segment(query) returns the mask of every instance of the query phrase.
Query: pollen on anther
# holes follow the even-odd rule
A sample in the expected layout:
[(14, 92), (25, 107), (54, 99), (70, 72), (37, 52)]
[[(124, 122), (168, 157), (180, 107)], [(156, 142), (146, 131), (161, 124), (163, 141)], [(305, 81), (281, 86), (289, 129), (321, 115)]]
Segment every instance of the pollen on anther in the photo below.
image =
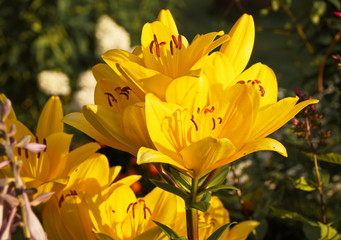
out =
[(183, 48), (182, 47), (182, 36), (180, 35), (178, 35), (178, 39), (179, 49)]
[(160, 45), (156, 43), (155, 45), (156, 47), (156, 53), (157, 57), (160, 57), (161, 56)]
[(216, 119), (212, 118), (213, 124), (212, 130), (214, 130), (216, 126), (215, 120)]
[(261, 93), (262, 98), (265, 94), (265, 88), (264, 90), (263, 86), (259, 85), (259, 89)]
[(190, 119), (193, 124), (194, 124), (196, 131), (198, 131), (198, 126), (195, 121), (194, 118), (193, 114), (191, 119)]
[(153, 54), (153, 49), (154, 41), (151, 41), (149, 48), (151, 54)]
[(174, 55), (173, 43), (174, 42), (170, 41), (170, 49), (171, 55)]
[(178, 41), (174, 35), (172, 35), (172, 39), (174, 43), (176, 48), (179, 48)]

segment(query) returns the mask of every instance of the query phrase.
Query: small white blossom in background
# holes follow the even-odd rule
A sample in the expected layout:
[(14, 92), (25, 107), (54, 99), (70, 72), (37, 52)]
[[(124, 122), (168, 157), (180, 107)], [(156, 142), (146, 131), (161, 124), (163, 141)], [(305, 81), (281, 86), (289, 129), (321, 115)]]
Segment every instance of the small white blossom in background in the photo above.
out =
[(130, 36), (128, 32), (122, 27), (117, 24), (113, 19), (106, 15), (102, 15), (99, 19), (96, 26), (96, 36), (97, 48), (96, 53), (100, 56), (105, 52), (111, 49), (120, 49), (128, 51), (131, 51), (131, 46)]
[(39, 87), (45, 94), (52, 95), (66, 95), (70, 94), (71, 90), (69, 77), (64, 73), (53, 70), (44, 70), (39, 73), (37, 77)]
[(84, 105), (91, 104), (95, 103), (94, 102), (94, 92), (96, 84), (96, 81), (93, 75), (91, 70), (86, 70), (88, 71), (82, 72), (79, 76), (78, 81), (78, 85), (79, 89), (74, 93), (73, 98), (72, 107), (73, 105), (73, 110), (78, 111), (80, 111)]

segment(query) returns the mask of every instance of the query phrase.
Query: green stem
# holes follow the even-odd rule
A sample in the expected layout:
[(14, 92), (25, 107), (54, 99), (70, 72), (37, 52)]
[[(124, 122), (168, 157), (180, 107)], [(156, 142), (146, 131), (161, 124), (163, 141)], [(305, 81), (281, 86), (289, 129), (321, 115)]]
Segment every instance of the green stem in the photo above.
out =
[(316, 150), (313, 143), (311, 133), (311, 126), (310, 122), (308, 118), (306, 118), (306, 123), (308, 136), (307, 137), (308, 141), (313, 152), (314, 167), (316, 176), (317, 188), (319, 193), (320, 199), (320, 205), (322, 218), (322, 222), (326, 224), (327, 223), (326, 214), (326, 206), (324, 201), (323, 184), (321, 180), (321, 178), (318, 163), (316, 152)]
[(320, 198), (320, 205), (322, 218), (322, 222), (325, 224), (327, 223), (326, 214), (326, 207), (324, 202), (323, 185), (321, 179), (318, 165), (317, 156), (314, 152), (313, 159), (314, 157), (314, 165), (316, 176), (318, 186), (318, 190)]
[(198, 184), (199, 180), (195, 178), (192, 179), (192, 184), (190, 196), (189, 200), (186, 204), (186, 216), (187, 230), (187, 234), (188, 240), (197, 240), (199, 239), (198, 226), (198, 210), (191, 207), (189, 206), (196, 202), (198, 188)]

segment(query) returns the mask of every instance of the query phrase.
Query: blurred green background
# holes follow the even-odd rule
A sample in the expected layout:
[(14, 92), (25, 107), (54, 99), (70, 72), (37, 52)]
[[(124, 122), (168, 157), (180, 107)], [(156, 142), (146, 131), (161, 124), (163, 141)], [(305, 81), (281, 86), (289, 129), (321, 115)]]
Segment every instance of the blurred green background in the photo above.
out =
[[(54, 0), (50, 1), (36, 0), (0, 0), (0, 84), (1, 92), (11, 99), (18, 118), (34, 131), (39, 114), (49, 95), (40, 90), (37, 81), (38, 75), (41, 71), (48, 70), (60, 71), (66, 74), (70, 80), (71, 94), (61, 96), (66, 113), (72, 110), (73, 96), (78, 89), (77, 80), (80, 74), (102, 60), (97, 53), (96, 24), (102, 15), (107, 15), (129, 32), (131, 39), (131, 46), (139, 45), (141, 30), (144, 23), (154, 21), (162, 8), (170, 9), (176, 21), (181, 34), (191, 40), (198, 33), (223, 30), (227, 33), (235, 21), (244, 13), (253, 14), (256, 26), (256, 39), (253, 54), (249, 65), (259, 62), (266, 64), (274, 70), (279, 82), (279, 97), (295, 96), (294, 87), (298, 88), (307, 94), (321, 100), (318, 106), (320, 113), (324, 115), (321, 127), (332, 132), (327, 145), (320, 152), (340, 152), (340, 136), (341, 116), (340, 112), (341, 58), (341, 46), (340, 41), (341, 19), (333, 13), (341, 10), (341, 2), (337, 0), (164, 0), (157, 1), (149, 0)], [(249, 177), (245, 182), (241, 181), (240, 186), (244, 193), (243, 200), (249, 204), (249, 213), (245, 215), (238, 206), (238, 198), (229, 192), (219, 193), (230, 211), (233, 219), (242, 220), (250, 217), (263, 221), (257, 235), (249, 238), (262, 239), (309, 239), (309, 230), (296, 221), (282, 219), (270, 209), (274, 206), (298, 212), (310, 219), (318, 219), (319, 213), (317, 194), (301, 192), (294, 188), (288, 179), (288, 174), (296, 178), (302, 175), (311, 175), (312, 162), (298, 150), (300, 143), (289, 126), (275, 136), (287, 146), (290, 157), (286, 159), (272, 154), (265, 155), (255, 154), (238, 162), (243, 165), (251, 158), (253, 162), (240, 170), (241, 177), (245, 175)], [(333, 226), (341, 232), (340, 218), (341, 214), (341, 185), (340, 166), (322, 162), (322, 169), (328, 173), (329, 179), (326, 185), (328, 222), (334, 222)], [(123, 161), (130, 156), (115, 151), (110, 153)]]

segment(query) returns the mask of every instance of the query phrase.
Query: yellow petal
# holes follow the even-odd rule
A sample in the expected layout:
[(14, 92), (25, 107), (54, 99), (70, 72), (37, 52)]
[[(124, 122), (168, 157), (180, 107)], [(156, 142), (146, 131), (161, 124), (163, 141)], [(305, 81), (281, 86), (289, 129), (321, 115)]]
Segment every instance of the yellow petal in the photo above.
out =
[[(73, 196), (66, 197), (61, 205), (60, 211), (60, 215), (67, 229), (71, 232), (75, 239), (85, 239), (94, 240), (95, 238), (92, 232), (92, 227), (93, 225), (90, 218), (89, 213), (88, 207), (85, 201), (85, 199), (78, 195), (71, 195)], [(60, 206), (56, 206), (57, 208)]]
[(142, 59), (137, 56), (136, 55), (126, 51), (124, 50), (114, 49), (108, 51), (102, 55), (103, 60), (115, 71), (116, 65), (118, 63), (124, 62), (127, 61), (132, 61), (142, 65), (143, 63)]
[(253, 126), (252, 135), (250, 138), (255, 139), (265, 137), (277, 130), (281, 127), (291, 119), (299, 112), (308, 105), (313, 104), (319, 101), (314, 99), (304, 101), (294, 105), (298, 101), (298, 97), (294, 98), (290, 97), (287, 97), (278, 102), (267, 107), (263, 109), (258, 114)]
[(161, 99), (165, 99), (165, 93), (168, 86), (173, 79), (159, 72), (163, 71), (159, 69), (154, 70), (153, 69), (146, 68), (133, 62), (126, 61), (118, 65), (119, 70), (124, 77), (128, 79), (138, 86), (141, 91), (145, 93), (153, 93)]
[(65, 239), (76, 240), (77, 238), (70, 233), (64, 223), (60, 215), (60, 213), (58, 207), (58, 202), (56, 197), (52, 196), (50, 200), (44, 205), (44, 208), (42, 216), (44, 228), (48, 236), (48, 240), (56, 240)]
[[(47, 173), (48, 173), (46, 181), (54, 178), (66, 176), (62, 175), (67, 167), (67, 159), (69, 152), (70, 147), (72, 138), (72, 134), (68, 134), (61, 132), (52, 134), (46, 138), (47, 145), (46, 152), (46, 157), (48, 157), (44, 159), (40, 159), (40, 167), (36, 166), (38, 171), (45, 175)], [(40, 176), (38, 175), (35, 177), (40, 178)]]
[(107, 159), (105, 155), (96, 153), (79, 165), (70, 173), (70, 177), (68, 182), (66, 188), (73, 188), (77, 185), (77, 191), (83, 191), (89, 193), (98, 193), (100, 187), (107, 185), (109, 180), (109, 164)]
[(245, 143), (245, 144), (241, 149), (237, 150), (235, 155), (230, 156), (230, 157), (226, 163), (231, 162), (235, 160), (257, 151), (265, 151), (263, 150), (271, 151), (275, 151), (280, 154), (286, 157), (287, 157), (287, 153), (286, 149), (281, 143), (274, 139), (268, 138), (263, 138), (263, 139), (253, 142), (249, 143)]
[(220, 100), (224, 95), (224, 91), (236, 82), (234, 80), (236, 76), (234, 68), (228, 57), (224, 54), (220, 52), (214, 52), (207, 58), (203, 66), (202, 72), (206, 76), (209, 83), (210, 88), (210, 92), (209, 96), (210, 102), (215, 102)]
[(41, 113), (38, 121), (36, 134), (40, 142), (44, 138), (53, 133), (58, 132), (63, 132), (64, 130), (63, 121), (62, 123), (63, 116), (63, 112), (62, 105), (60, 99), (56, 96), (52, 96), (47, 102), (44, 107)]
[[(176, 195), (156, 187), (142, 199), (146, 200), (145, 201), (146, 205), (151, 211), (151, 218), (154, 221), (160, 222), (164, 224), (168, 224), (172, 223), (176, 220), (177, 206), (176, 207), (177, 199), (178, 198)], [(157, 226), (151, 221), (148, 222), (150, 223), (146, 225), (146, 229), (148, 229)], [(167, 209), (167, 211), (163, 210)]]
[(232, 228), (228, 233), (228, 235), (225, 240), (245, 240), (254, 228), (256, 228), (260, 223), (257, 221), (252, 220), (248, 220), (240, 223), (239, 223), (233, 227)]
[(185, 108), (189, 109), (189, 112), (191, 112), (195, 109), (204, 107), (207, 103), (208, 85), (206, 79), (201, 77), (184, 76), (176, 79), (172, 81), (167, 90), (166, 95), (166, 101), (171, 103), (175, 103)]
[(257, 85), (256, 83), (254, 87), (258, 88), (258, 94), (261, 95), (260, 99), (260, 108), (269, 104), (275, 103), (277, 100), (278, 89), (276, 76), (272, 69), (265, 65), (260, 63), (258, 63), (253, 65), (245, 71), (235, 79), (235, 82), (241, 81), (245, 81), (246, 82), (249, 80), (259, 80), (261, 83)]
[(115, 148), (121, 147), (121, 145), (118, 145), (109, 138), (102, 134), (89, 123), (81, 112), (75, 112), (69, 114), (64, 117), (63, 121), (67, 124), (75, 128), (89, 136), (99, 142), (105, 145)]
[(107, 139), (110, 139), (110, 146), (111, 146), (120, 150), (132, 153), (132, 154), (136, 153), (137, 149), (131, 145), (129, 140), (124, 133), (124, 127), (122, 121), (122, 113), (110, 111), (106, 107), (99, 105), (88, 105), (83, 107), (83, 113), (87, 121), (99, 132)]
[(252, 16), (247, 14), (243, 14), (239, 19), (232, 28), (229, 33), (231, 39), (223, 44), (220, 50), (222, 52), (228, 56), (233, 64), (237, 74), (241, 73), (246, 66), (250, 58), (254, 44), (255, 32), (254, 22)]
[[(141, 101), (139, 97), (135, 94), (138, 90), (135, 86), (135, 90), (131, 89), (128, 85), (116, 78), (117, 79), (105, 80), (98, 80), (95, 90), (95, 105), (102, 105), (114, 111), (122, 111), (128, 106)], [(144, 99), (144, 93), (140, 92), (140, 96), (142, 94)]]
[(175, 22), (171, 13), (168, 9), (162, 9), (159, 14), (157, 20), (164, 24), (165, 26), (169, 27), (172, 33), (177, 36), (178, 34), (178, 30)]
[(189, 170), (184, 167), (185, 166), (181, 159), (174, 160), (168, 156), (163, 154), (160, 152), (152, 149), (141, 147), (138, 152), (137, 155), (137, 164), (152, 163), (166, 163), (174, 166), (185, 171), (186, 172)]
[(100, 63), (101, 64), (96, 64), (96, 65), (92, 67), (92, 72), (94, 76), (97, 81), (105, 79), (111, 79), (118, 75), (106, 64)]
[(161, 101), (156, 97), (152, 94), (147, 94), (146, 99), (146, 119), (148, 131), (153, 142), (155, 146), (158, 150), (174, 159), (179, 158), (178, 152), (188, 145), (187, 135), (185, 134), (191, 125), (190, 117), (188, 112), (184, 109), (178, 105), (170, 103), (166, 103)]
[(231, 141), (227, 139), (217, 139), (210, 137), (208, 137), (191, 144), (180, 152), (183, 158), (184, 166), (188, 169), (193, 171), (193, 177), (200, 178), (209, 172), (213, 170), (218, 167), (224, 165), (222, 162), (220, 166), (215, 166), (217, 162), (221, 162), (220, 160), (224, 159), (233, 154), (235, 148)]
[(122, 121), (124, 125), (124, 133), (129, 139), (130, 143), (134, 146), (135, 150), (134, 155), (136, 155), (138, 149), (142, 146), (143, 146), (151, 148), (155, 148), (153, 143), (149, 135), (149, 133), (147, 129), (146, 121), (144, 104), (140, 103), (142, 104), (137, 104), (128, 106), (123, 113), (123, 117)]
[(67, 166), (68, 166), (65, 170), (69, 171), (84, 161), (98, 150), (100, 149), (100, 145), (99, 144), (94, 142), (90, 142), (74, 149), (69, 153), (67, 161)]
[[(224, 34), (223, 30), (219, 32), (211, 32), (200, 36), (194, 39), (190, 46), (189, 45), (188, 50), (186, 53), (189, 59), (189, 63), (188, 64), (189, 66), (194, 66), (196, 62), (198, 62), (202, 57), (207, 55), (216, 48), (220, 46), (223, 43), (229, 40), (231, 38), (227, 35), (224, 35)], [(191, 67), (192, 71), (195, 68)], [(219, 36), (218, 40), (215, 38)], [(197, 65), (196, 65), (195, 67), (201, 67)]]

